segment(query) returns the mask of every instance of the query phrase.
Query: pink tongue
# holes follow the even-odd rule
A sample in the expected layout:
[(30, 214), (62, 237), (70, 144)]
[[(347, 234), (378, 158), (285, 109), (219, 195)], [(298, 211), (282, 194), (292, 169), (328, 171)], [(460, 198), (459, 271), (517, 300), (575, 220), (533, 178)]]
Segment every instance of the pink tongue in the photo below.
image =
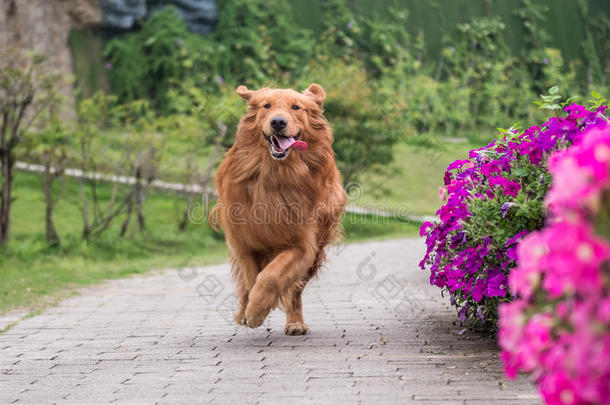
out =
[(307, 149), (307, 143), (302, 141), (297, 141), (292, 137), (285, 137), (281, 136), (277, 138), (280, 146), (283, 150), (286, 150), (291, 148), (302, 151)]
[(307, 143), (303, 141), (295, 141), (291, 146), (293, 149), (301, 151), (306, 151), (307, 149)]

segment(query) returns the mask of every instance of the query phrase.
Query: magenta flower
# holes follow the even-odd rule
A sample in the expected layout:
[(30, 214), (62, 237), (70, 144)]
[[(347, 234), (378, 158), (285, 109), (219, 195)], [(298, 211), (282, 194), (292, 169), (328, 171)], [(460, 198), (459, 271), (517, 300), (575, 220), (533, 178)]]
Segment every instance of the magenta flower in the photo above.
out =
[(521, 187), (517, 182), (511, 181), (504, 177), (500, 176), (493, 176), (489, 178), (489, 183), (492, 187), (496, 186), (500, 186), (504, 191), (504, 195), (512, 196), (515, 197), (521, 188)]
[[(443, 177), (444, 187), (438, 191), (444, 204), (437, 212), (439, 222), (423, 224), (420, 232), (426, 239), (426, 252), (419, 266), (430, 271), (430, 283), (448, 292), (451, 304), (457, 307), (459, 319), (482, 322), (493, 328), (499, 302), (516, 299), (532, 299), (542, 291), (547, 294), (584, 288), (598, 288), (600, 279), (593, 270), (603, 255), (596, 243), (581, 244), (585, 236), (578, 234), (578, 241), (568, 235), (548, 236), (527, 236), (522, 244), (518, 242), (527, 235), (538, 235), (535, 231), (543, 227), (549, 211), (542, 204), (551, 186), (548, 159), (563, 150), (569, 151), (594, 138), (591, 131), (602, 129), (605, 122), (605, 107), (590, 111), (578, 106), (567, 108), (565, 117), (553, 117), (541, 126), (533, 126), (521, 132), (510, 130), (503, 138), (490, 142), (487, 146), (470, 151), (467, 159), (460, 159), (450, 164)], [(584, 183), (582, 194), (591, 197), (587, 199), (590, 212), (601, 205), (601, 200), (595, 191), (599, 181), (608, 177), (607, 161), (610, 157), (610, 144), (598, 139), (595, 144), (572, 158), (578, 175), (568, 172), (560, 183), (569, 186), (582, 180), (581, 171), (588, 171), (591, 181)], [(552, 261), (549, 255), (554, 246), (570, 246), (580, 252), (580, 257), (566, 259), (563, 267), (548, 277), (546, 268)], [(578, 205), (574, 192), (557, 187), (556, 199)], [(572, 214), (572, 221), (582, 221), (581, 214)], [(581, 165), (582, 161), (595, 162), (595, 165)], [(522, 271), (514, 272), (517, 263)], [(515, 371), (521, 363), (514, 362)], [(576, 271), (568, 272), (573, 265)], [(531, 244), (531, 249), (521, 248)], [(552, 172), (554, 185), (556, 175)], [(553, 207), (549, 213), (555, 214)]]

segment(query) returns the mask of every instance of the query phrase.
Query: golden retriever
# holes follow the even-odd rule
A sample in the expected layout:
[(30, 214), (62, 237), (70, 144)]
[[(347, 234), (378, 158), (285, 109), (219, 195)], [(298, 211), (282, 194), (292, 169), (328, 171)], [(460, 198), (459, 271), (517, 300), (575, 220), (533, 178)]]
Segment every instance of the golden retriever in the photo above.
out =
[(325, 258), (324, 247), (334, 239), (340, 228), (340, 219), (345, 203), (345, 194), (334, 159), (332, 131), (323, 115), (324, 89), (315, 83), (301, 93), (293, 90), (264, 88), (254, 91), (240, 85), (236, 91), (248, 103), (248, 111), (239, 122), (235, 142), (221, 163), (215, 179), (218, 201), (210, 215), (210, 223), (219, 225), (224, 231), (232, 262), (232, 274), (236, 284), (239, 308), (234, 317), (237, 323), (253, 328), (260, 326), (273, 308), (281, 305), (286, 313), (285, 333), (289, 335), (302, 335), (310, 332), (302, 316), (302, 292), (306, 284), (318, 271)]

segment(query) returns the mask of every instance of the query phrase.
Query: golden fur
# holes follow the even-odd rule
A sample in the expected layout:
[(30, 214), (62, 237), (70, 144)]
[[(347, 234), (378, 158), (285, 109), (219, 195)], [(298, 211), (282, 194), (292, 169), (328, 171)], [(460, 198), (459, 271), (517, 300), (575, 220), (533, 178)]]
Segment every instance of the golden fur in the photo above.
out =
[[(211, 223), (216, 223), (224, 230), (229, 251), (232, 259), (233, 273), (240, 307), (235, 316), (235, 322), (254, 328), (261, 325), (271, 310), (281, 304), (286, 312), (285, 334), (305, 334), (309, 331), (303, 320), (301, 294), (306, 284), (317, 272), (325, 258), (324, 248), (335, 236), (340, 227), (340, 216), (344, 209), (345, 195), (334, 159), (332, 131), (323, 115), (324, 90), (318, 84), (313, 84), (301, 94), (293, 90), (262, 88), (254, 92), (241, 85), (237, 90), (238, 94), (248, 102), (248, 111), (239, 124), (234, 145), (228, 151), (217, 172), (215, 185), (219, 195), (218, 202), (210, 216)], [(265, 135), (271, 132), (270, 120), (279, 115), (287, 120), (286, 136), (298, 136), (307, 143), (307, 151), (290, 150), (283, 160), (273, 159)]]

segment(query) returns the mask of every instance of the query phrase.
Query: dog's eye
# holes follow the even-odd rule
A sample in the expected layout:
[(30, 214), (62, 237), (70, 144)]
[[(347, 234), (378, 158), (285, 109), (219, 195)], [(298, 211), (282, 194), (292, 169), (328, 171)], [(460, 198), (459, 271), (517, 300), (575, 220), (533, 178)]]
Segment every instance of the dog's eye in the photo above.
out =
[(264, 108), (269, 109), (271, 106), (272, 105), (268, 103), (264, 105)]
[(301, 108), (297, 105), (292, 105), (292, 109), (294, 110), (298, 110)]

